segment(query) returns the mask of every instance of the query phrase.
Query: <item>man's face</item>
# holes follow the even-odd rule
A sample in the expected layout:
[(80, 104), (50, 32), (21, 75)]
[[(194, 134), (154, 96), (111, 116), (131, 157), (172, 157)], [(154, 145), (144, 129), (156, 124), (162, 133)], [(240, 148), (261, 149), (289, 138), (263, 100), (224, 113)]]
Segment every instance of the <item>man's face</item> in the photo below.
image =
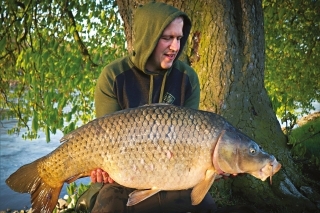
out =
[(172, 66), (173, 62), (177, 55), (180, 49), (180, 41), (183, 35), (183, 19), (182, 17), (178, 17), (172, 21), (165, 29), (162, 34), (158, 42), (158, 43), (153, 52), (147, 61), (146, 65), (146, 69), (150, 71), (154, 71), (163, 70), (169, 69)]

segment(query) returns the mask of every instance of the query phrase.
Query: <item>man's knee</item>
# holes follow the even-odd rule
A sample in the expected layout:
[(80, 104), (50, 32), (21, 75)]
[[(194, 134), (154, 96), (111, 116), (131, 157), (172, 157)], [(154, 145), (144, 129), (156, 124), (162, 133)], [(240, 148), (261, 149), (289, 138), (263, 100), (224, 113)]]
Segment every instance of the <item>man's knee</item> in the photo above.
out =
[(126, 205), (128, 198), (129, 194), (134, 190), (132, 189), (126, 188), (117, 184), (107, 184), (102, 187), (97, 196), (95, 203), (91, 212), (105, 212), (103, 213), (112, 212), (125, 212)]

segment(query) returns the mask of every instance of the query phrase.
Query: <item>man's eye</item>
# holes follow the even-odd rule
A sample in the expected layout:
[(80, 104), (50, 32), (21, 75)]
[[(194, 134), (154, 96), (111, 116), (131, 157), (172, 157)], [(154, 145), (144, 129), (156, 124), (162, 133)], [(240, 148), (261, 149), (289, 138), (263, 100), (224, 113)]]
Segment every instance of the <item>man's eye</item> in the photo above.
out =
[(177, 37), (169, 36), (163, 36), (165, 37), (161, 37), (161, 39), (166, 40), (168, 41), (176, 38), (177, 40), (181, 40), (182, 38), (182, 36)]

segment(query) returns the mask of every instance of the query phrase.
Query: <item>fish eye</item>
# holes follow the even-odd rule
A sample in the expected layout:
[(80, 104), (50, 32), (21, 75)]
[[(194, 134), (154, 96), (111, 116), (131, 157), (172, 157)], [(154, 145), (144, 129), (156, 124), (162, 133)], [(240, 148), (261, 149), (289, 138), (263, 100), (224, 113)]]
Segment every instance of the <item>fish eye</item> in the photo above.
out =
[(249, 151), (251, 154), (255, 154), (256, 152), (256, 150), (252, 147), (250, 147)]
[(249, 148), (249, 153), (252, 155), (254, 155), (258, 153), (259, 151), (259, 146), (255, 144), (252, 144)]

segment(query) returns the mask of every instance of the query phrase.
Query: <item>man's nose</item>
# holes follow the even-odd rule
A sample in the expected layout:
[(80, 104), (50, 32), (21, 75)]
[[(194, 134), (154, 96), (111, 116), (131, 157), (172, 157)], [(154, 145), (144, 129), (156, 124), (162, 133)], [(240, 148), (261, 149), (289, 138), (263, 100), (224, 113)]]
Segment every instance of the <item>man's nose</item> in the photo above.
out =
[(178, 51), (180, 47), (180, 41), (176, 38), (174, 38), (170, 46), (170, 49), (174, 51)]

